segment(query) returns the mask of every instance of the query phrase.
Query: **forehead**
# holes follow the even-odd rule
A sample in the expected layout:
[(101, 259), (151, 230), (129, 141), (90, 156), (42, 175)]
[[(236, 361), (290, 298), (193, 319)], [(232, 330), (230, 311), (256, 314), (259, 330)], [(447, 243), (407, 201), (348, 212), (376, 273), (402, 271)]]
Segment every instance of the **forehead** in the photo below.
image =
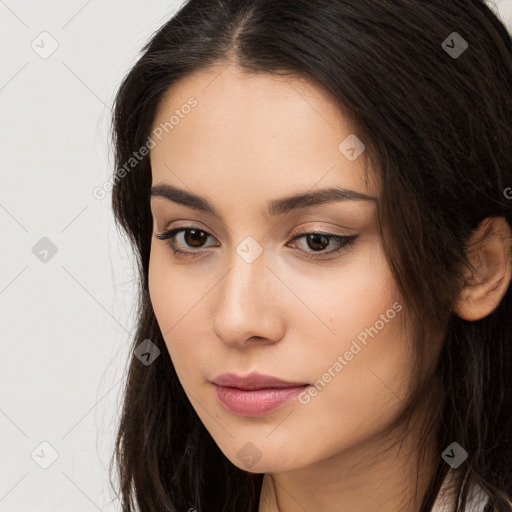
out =
[(280, 76), (246, 73), (232, 66), (220, 66), (189, 75), (177, 83), (166, 93), (157, 111), (151, 131), (160, 130), (150, 155), (153, 183), (168, 182), (179, 184), (181, 180), (193, 188), (200, 186), (202, 190), (214, 190), (219, 182), (238, 191), (241, 180), (250, 188), (261, 188), (263, 183), (287, 193), (296, 185), (301, 190), (320, 182), (322, 186), (339, 185), (370, 193), (364, 181), (365, 153), (352, 162), (340, 148), (340, 144), (355, 132), (338, 101), (329, 91), (316, 81), (295, 75)]

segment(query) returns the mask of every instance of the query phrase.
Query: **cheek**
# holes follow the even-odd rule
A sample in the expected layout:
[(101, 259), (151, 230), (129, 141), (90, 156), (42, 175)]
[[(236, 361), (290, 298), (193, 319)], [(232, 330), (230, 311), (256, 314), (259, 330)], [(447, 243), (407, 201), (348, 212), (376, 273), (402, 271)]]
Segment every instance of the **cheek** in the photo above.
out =
[(170, 328), (168, 311), (170, 311), (169, 302), (172, 302), (174, 294), (172, 289), (169, 288), (170, 282), (167, 274), (166, 267), (161, 248), (155, 248), (154, 241), (151, 248), (148, 275), (148, 286), (149, 294), (152, 306), (159, 325), (163, 333)]
[[(292, 282), (294, 294), (302, 300), (302, 305), (290, 295), (290, 305), (286, 310), (293, 318), (290, 322), (290, 326), (300, 326), (296, 333), (296, 339), (317, 341), (309, 346), (316, 351), (315, 358), (319, 360), (329, 354), (336, 354), (349, 349), (351, 340), (363, 332), (378, 322), (378, 330), (384, 333), (390, 331), (390, 325), (394, 320), (388, 323), (382, 324), (381, 315), (389, 311), (388, 317), (394, 318), (399, 314), (391, 308), (395, 302), (401, 303), (401, 298), (386, 260), (379, 247), (372, 247), (350, 255), (340, 267), (324, 267), (307, 274), (288, 276), (288, 282)], [(302, 335), (307, 332), (307, 339)]]
[(155, 316), (172, 360), (177, 371), (176, 359), (177, 355), (175, 349), (176, 343), (169, 343), (169, 339), (176, 339), (175, 333), (180, 329), (180, 319), (186, 314), (187, 294), (187, 289), (186, 284), (180, 282), (180, 274), (172, 271), (165, 248), (158, 247), (151, 250), (148, 278), (148, 285), (150, 298)]
[[(309, 345), (307, 360), (310, 365), (310, 375), (315, 379), (313, 396), (304, 398), (304, 410), (310, 419), (321, 418), (333, 427), (332, 440), (338, 439), (336, 432), (355, 425), (362, 428), (353, 432), (366, 432), (374, 426), (381, 425), (390, 419), (405, 399), (410, 383), (407, 371), (411, 363), (411, 357), (404, 330), (404, 310), (401, 297), (383, 254), (374, 252), (374, 256), (351, 267), (350, 273), (344, 273), (326, 280), (322, 292), (311, 293), (308, 299), (318, 317), (322, 319), (331, 332), (309, 318), (309, 328), (306, 322), (302, 327), (308, 339), (316, 339), (317, 343)], [(319, 329), (326, 334), (318, 336)]]
[(172, 329), (183, 317), (186, 321), (185, 315), (199, 302), (204, 291), (198, 284), (196, 280), (190, 278), (187, 273), (181, 272), (172, 265), (171, 257), (172, 257), (171, 249), (154, 243), (151, 249), (149, 265), (148, 280), (149, 293), (154, 312), (161, 330), (164, 335)]
[(148, 285), (150, 298), (157, 322), (177, 373), (182, 381), (188, 382), (189, 369), (197, 368), (205, 348), (200, 344), (205, 342), (208, 338), (206, 330), (208, 324), (204, 321), (207, 314), (204, 307), (207, 302), (205, 294), (212, 285), (209, 281), (205, 282), (200, 279), (194, 279), (194, 273), (186, 272), (180, 272), (172, 263), (167, 248), (157, 247), (151, 251), (149, 264)]

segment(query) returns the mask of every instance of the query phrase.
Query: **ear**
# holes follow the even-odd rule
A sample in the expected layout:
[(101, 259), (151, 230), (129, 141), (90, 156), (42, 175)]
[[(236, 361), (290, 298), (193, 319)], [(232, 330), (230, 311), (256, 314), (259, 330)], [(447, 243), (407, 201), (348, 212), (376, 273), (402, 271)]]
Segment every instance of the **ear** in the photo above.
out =
[(489, 217), (482, 221), (473, 233), (468, 244), (468, 257), (474, 272), (467, 272), (464, 277), (465, 286), (461, 291), (454, 309), (454, 313), (461, 318), (468, 321), (475, 321), (486, 317), (496, 309), (507, 291), (511, 278), (511, 230), (506, 220), (502, 217)]

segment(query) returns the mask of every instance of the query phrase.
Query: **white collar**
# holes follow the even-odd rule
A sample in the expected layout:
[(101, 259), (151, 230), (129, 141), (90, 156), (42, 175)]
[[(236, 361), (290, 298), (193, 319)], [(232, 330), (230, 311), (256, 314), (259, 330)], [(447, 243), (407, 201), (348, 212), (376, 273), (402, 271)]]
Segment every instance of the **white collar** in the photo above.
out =
[[(456, 472), (450, 469), (447, 474), (442, 484), (431, 512), (452, 512), (455, 498), (452, 494), (453, 490), (450, 492), (449, 488)], [(483, 512), (489, 498), (486, 492), (476, 483), (475, 486), (469, 491), (466, 507), (464, 512)]]

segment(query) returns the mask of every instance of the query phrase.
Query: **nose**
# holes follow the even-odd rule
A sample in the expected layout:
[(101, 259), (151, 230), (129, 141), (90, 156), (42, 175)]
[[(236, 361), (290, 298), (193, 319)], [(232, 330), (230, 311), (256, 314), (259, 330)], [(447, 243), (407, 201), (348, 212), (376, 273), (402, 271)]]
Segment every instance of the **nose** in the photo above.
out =
[(246, 261), (234, 250), (230, 261), (231, 265), (230, 269), (216, 287), (215, 303), (213, 318), (213, 331), (226, 345), (242, 347), (255, 342), (260, 343), (275, 343), (284, 336), (285, 324), (284, 311), (284, 303), (285, 297), (281, 295), (283, 291), (281, 282), (267, 266), (268, 262), (265, 256), (265, 251), (255, 260), (250, 263)]

